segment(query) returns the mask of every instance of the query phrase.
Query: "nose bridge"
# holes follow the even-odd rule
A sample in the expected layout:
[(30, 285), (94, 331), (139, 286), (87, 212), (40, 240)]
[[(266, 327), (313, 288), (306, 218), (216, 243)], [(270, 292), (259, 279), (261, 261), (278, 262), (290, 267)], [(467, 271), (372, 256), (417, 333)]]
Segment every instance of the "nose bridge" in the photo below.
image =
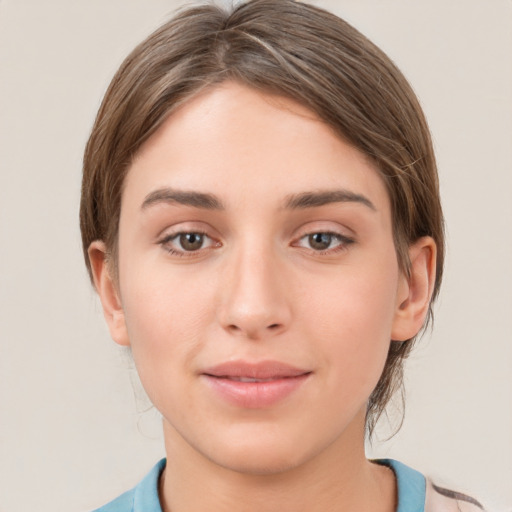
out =
[(233, 333), (243, 334), (251, 338), (258, 338), (273, 333), (278, 333), (285, 329), (290, 319), (290, 311), (287, 294), (283, 285), (283, 271), (279, 256), (271, 243), (254, 243), (254, 240), (246, 240), (234, 248), (225, 268), (226, 273), (222, 299), (219, 308), (219, 320), (225, 329)]

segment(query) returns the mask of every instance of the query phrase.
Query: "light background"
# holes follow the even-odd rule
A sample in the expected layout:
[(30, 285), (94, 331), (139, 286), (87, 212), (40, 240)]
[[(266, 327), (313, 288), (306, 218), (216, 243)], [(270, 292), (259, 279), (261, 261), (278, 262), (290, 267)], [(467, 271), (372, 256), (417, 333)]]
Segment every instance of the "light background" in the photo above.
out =
[[(158, 417), (133, 390), (130, 362), (109, 339), (97, 300), (88, 283), (82, 260), (78, 227), (78, 209), (82, 151), (96, 111), (109, 80), (128, 51), (169, 16), (179, 2), (159, 0), (45, 0), (0, 0), (0, 511), (86, 511), (100, 505), (135, 484), (163, 454)], [(387, 52), (410, 79), (424, 107), (433, 132), (438, 157), (448, 232), (448, 256), (444, 286), (438, 306), (434, 333), (421, 341), (407, 371), (408, 400), (406, 421), (400, 433), (388, 443), (375, 443), (370, 454), (398, 458), (452, 486), (467, 490), (499, 510), (512, 510), (512, 4), (511, 0), (326, 0), (315, 2), (346, 18)]]

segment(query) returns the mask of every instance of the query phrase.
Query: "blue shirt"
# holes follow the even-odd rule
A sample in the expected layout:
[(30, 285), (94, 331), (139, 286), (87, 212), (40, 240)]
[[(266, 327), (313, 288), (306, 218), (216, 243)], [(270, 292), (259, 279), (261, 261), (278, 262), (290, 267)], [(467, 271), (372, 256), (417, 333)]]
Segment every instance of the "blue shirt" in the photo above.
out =
[[(166, 459), (161, 459), (137, 486), (106, 505), (93, 512), (162, 512), (158, 495), (158, 481), (166, 463)], [(424, 512), (426, 485), (426, 480), (422, 474), (399, 462), (392, 459), (382, 459), (374, 462), (390, 467), (395, 474), (397, 480), (398, 494), (398, 506), (396, 512)]]

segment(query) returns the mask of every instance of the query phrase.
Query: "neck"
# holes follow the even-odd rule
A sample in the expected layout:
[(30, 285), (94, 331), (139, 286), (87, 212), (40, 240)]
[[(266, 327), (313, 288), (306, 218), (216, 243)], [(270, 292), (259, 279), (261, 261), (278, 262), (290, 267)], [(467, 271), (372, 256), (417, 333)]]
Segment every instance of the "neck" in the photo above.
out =
[[(297, 512), (316, 512), (353, 510), (375, 512), (393, 512), (396, 506), (397, 496), (395, 479), (391, 469), (368, 462), (364, 453), (364, 434), (356, 442), (348, 431), (346, 437), (338, 439), (321, 453), (295, 467), (279, 472), (270, 472), (266, 474), (244, 473), (220, 466), (196, 451), (170, 426), (164, 422), (165, 443), (168, 456), (166, 468), (160, 482), (160, 496), (163, 512), (187, 512), (197, 510), (208, 510), (212, 512), (231, 512), (235, 510), (246, 512), (281, 512), (288, 509)], [(364, 415), (360, 431), (364, 433)]]

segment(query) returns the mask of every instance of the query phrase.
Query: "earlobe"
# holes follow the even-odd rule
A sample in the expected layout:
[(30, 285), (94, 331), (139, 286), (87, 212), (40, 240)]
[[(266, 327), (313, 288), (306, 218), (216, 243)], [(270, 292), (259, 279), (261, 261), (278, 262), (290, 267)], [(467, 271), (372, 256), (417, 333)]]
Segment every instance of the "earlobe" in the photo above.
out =
[(100, 299), (105, 319), (107, 323), (112, 339), (118, 344), (128, 346), (129, 342), (126, 326), (124, 312), (116, 284), (112, 276), (107, 259), (107, 251), (104, 242), (98, 240), (91, 243), (88, 249), (88, 254), (93, 276), (95, 287)]
[(401, 275), (397, 293), (397, 301), (392, 331), (392, 340), (399, 341), (404, 341), (413, 337), (420, 331), (424, 324), (428, 311), (434, 287), (436, 270), (436, 244), (431, 237), (426, 236), (419, 239), (409, 247), (410, 271), (409, 277)]

